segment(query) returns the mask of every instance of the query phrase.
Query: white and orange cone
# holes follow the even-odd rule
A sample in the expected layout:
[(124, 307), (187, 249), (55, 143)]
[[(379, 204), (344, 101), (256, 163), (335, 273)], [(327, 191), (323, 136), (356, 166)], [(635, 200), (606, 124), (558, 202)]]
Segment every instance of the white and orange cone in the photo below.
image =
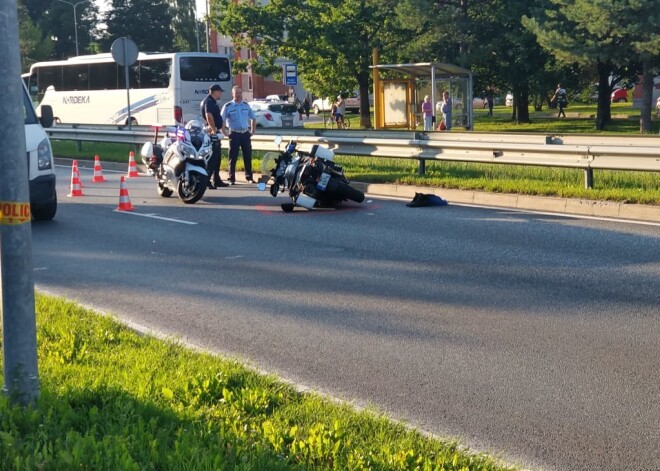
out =
[(121, 176), (120, 181), (120, 187), (119, 204), (117, 208), (118, 211), (131, 211), (135, 209), (131, 203), (128, 192), (127, 184), (124, 176)]
[(80, 179), (80, 174), (77, 165), (77, 160), (73, 160), (72, 165), (72, 171), (70, 191), (67, 197), (73, 197), (84, 196), (82, 191), (82, 187)]
[(93, 177), (91, 181), (93, 183), (101, 183), (106, 181), (106, 180), (103, 175), (99, 156), (95, 154), (94, 163), (94, 172)]
[(138, 177), (140, 176), (138, 172), (138, 171), (133, 151), (129, 151), (129, 164), (127, 177), (131, 178)]

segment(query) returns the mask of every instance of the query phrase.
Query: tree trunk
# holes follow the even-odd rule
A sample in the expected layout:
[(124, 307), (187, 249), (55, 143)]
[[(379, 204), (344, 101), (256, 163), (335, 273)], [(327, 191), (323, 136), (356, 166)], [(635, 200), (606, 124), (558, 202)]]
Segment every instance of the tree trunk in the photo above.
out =
[(597, 130), (605, 130), (606, 126), (611, 123), (611, 103), (610, 103), (612, 88), (609, 82), (609, 77), (611, 73), (611, 67), (607, 64), (602, 62), (598, 62), (597, 66), (599, 82), (598, 87), (598, 96), (597, 113), (595, 126)]
[(517, 124), (530, 122), (529, 111), (529, 92), (527, 86), (519, 86), (514, 88), (512, 93), (513, 95), (514, 109), (512, 119)]
[(363, 129), (372, 129), (369, 99), (369, 73), (358, 75), (359, 96), (360, 104), (360, 124)]
[(643, 76), (642, 80), (643, 82), (643, 86), (640, 121), (640, 134), (649, 133), (653, 130), (651, 129), (652, 111), (652, 100), (654, 84), (654, 79), (651, 66), (648, 60), (644, 60), (642, 64)]

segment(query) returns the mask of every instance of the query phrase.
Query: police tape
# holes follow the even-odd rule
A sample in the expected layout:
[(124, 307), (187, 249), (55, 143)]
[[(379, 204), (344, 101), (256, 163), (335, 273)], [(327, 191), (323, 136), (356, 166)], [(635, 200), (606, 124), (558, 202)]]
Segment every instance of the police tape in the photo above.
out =
[(30, 203), (20, 202), (12, 202), (4, 201), (0, 203), (0, 225), (15, 225), (27, 223), (31, 221)]

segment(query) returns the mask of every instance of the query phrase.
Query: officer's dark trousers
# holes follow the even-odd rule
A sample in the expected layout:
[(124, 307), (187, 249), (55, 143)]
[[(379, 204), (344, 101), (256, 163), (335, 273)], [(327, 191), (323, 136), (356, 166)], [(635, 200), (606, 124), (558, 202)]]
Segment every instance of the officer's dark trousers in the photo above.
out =
[(208, 162), (208, 166), (207, 170), (209, 175), (209, 182), (213, 184), (213, 185), (217, 185), (221, 182), (221, 178), (219, 172), (221, 160), (221, 145), (220, 141), (212, 142), (212, 153), (210, 158)]
[(232, 132), (230, 135), (229, 154), (229, 180), (233, 182), (235, 181), (235, 173), (236, 165), (239, 149), (242, 151), (243, 160), (245, 169), (245, 178), (252, 178), (252, 170), (251, 159), (252, 155), (251, 140), (251, 136), (249, 132), (241, 133), (236, 133)]

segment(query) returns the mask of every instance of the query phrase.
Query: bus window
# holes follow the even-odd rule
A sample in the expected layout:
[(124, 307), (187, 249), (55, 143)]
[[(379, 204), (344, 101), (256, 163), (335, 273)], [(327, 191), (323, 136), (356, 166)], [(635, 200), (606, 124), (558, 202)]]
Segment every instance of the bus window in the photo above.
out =
[(62, 66), (45, 66), (37, 69), (38, 79), (38, 90), (39, 98), (41, 99), (46, 90), (49, 86), (53, 86), (57, 90), (62, 90), (62, 73), (63, 75)]
[(66, 91), (85, 91), (89, 90), (89, 71), (88, 64), (81, 64), (79, 65), (69, 66), (64, 68), (63, 75), (63, 86), (61, 90)]
[(135, 84), (135, 88), (169, 88), (171, 75), (171, 59), (167, 58), (168, 59), (142, 60), (139, 64), (139, 84)]
[(201, 82), (228, 81), (230, 78), (230, 66), (228, 58), (222, 57), (179, 57), (180, 77), (182, 81)]
[[(129, 82), (130, 88), (138, 88), (138, 81), (139, 77), (138, 72), (138, 62), (133, 65), (129, 67)], [(117, 66), (117, 72), (118, 88), (125, 89), (126, 87), (124, 66)]]
[(113, 90), (117, 89), (117, 65), (113, 62), (101, 62), (99, 63), (93, 63), (89, 65), (89, 90)]

